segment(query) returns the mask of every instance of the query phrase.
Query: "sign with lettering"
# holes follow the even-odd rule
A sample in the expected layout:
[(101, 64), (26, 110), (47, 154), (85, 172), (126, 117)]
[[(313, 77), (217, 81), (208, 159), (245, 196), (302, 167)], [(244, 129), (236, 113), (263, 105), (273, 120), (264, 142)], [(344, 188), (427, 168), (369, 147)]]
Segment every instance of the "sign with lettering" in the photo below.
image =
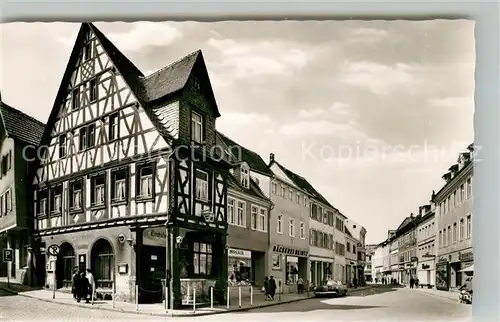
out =
[(459, 255), (459, 260), (462, 261), (472, 261), (473, 259), (473, 252), (471, 251), (463, 253), (461, 253)]
[(291, 255), (303, 257), (307, 257), (308, 255), (308, 251), (296, 249), (295, 248), (287, 247), (279, 245), (274, 245), (273, 248), (273, 252), (278, 253), (282, 253), (287, 255)]
[(252, 255), (251, 252), (252, 251), (229, 248), (228, 251), (228, 255), (229, 257), (233, 257), (245, 259), (251, 259)]
[(13, 250), (11, 249), (4, 249), (3, 252), (3, 262), (12, 262), (13, 260)]
[(154, 228), (150, 228), (144, 229), (143, 234), (143, 245), (154, 246), (162, 247), (166, 247), (166, 228), (164, 227), (152, 227)]

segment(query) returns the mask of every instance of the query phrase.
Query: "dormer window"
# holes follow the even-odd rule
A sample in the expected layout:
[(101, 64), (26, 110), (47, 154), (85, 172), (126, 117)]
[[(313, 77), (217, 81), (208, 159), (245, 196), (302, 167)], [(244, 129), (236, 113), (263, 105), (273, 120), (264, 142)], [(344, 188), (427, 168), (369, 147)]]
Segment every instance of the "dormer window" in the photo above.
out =
[(249, 169), (247, 165), (246, 164), (242, 164), (240, 168), (240, 178), (241, 184), (244, 188), (249, 189), (250, 182)]
[(194, 142), (199, 143), (201, 144), (203, 140), (203, 117), (199, 114), (195, 112), (192, 111), (191, 116), (191, 138)]

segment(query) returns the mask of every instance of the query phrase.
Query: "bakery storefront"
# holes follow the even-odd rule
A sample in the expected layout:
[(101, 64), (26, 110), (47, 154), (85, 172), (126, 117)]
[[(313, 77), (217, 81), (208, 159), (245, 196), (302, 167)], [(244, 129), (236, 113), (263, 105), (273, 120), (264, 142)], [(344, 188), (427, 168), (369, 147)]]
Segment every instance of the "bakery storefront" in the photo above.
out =
[(297, 282), (299, 277), (303, 279), (304, 283), (307, 281), (307, 272), (309, 251), (308, 250), (285, 246), (279, 245), (274, 245), (271, 254), (271, 271), (269, 275), (274, 277), (278, 283), (278, 292), (280, 281), (282, 287), (283, 293), (297, 292)]
[(229, 285), (240, 285), (250, 283), (251, 280), (253, 280), (254, 270), (252, 266), (252, 251), (233, 248), (228, 248), (228, 275)]

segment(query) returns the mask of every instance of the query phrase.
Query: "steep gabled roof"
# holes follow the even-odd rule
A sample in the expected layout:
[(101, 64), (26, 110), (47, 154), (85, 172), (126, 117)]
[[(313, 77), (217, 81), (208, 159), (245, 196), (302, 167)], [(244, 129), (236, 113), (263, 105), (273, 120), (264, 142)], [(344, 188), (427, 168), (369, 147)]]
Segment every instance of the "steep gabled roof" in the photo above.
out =
[[(272, 172), (261, 157), (256, 153), (252, 151), (237, 143), (231, 139), (220, 132), (216, 132), (216, 134), (221, 141), (230, 149), (229, 153), (236, 148), (241, 151), (240, 160), (234, 160), (237, 162), (246, 162), (251, 169), (270, 176), (274, 176)], [(238, 156), (233, 156), (237, 158)]]
[(248, 189), (242, 186), (234, 176), (230, 175), (228, 177), (228, 183), (230, 187), (236, 190), (250, 195), (257, 198), (264, 199), (270, 203), (270, 199), (267, 197), (265, 195), (261, 190), (256, 182), (250, 177), (250, 185)]
[(300, 188), (311, 194), (314, 197), (326, 205), (330, 207), (335, 209), (318, 191), (313, 188), (313, 187), (306, 179), (299, 175), (286, 168), (276, 161), (272, 161), (275, 162), (282, 171), (284, 171), (287, 176)]
[(38, 146), (42, 137), (45, 126), (43, 123), (24, 113), (0, 101), (0, 115), (8, 137), (10, 137), (32, 145)]

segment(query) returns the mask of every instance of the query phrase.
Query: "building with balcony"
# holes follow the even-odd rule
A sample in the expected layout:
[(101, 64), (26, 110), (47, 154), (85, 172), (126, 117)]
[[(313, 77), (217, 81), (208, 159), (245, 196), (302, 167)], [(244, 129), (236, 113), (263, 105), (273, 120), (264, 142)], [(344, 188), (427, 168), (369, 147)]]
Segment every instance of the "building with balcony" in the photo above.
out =
[(449, 290), (454, 289), (462, 285), (465, 281), (465, 275), (461, 271), (469, 266), (473, 265), (472, 220), (472, 211), (473, 195), (472, 191), (473, 177), (473, 161), (472, 157), (474, 149), (472, 143), (468, 148), (468, 152), (460, 153), (456, 164), (452, 165), (442, 177), (445, 182), (444, 186), (435, 194), (433, 201), (436, 206), (436, 213), (435, 217), (437, 236), (436, 283), (436, 288), (443, 290)]
[[(32, 213), (31, 204), (25, 201), (30, 200), (29, 181), (29, 167), (33, 165), (34, 157), (28, 152), (33, 152), (40, 142), (44, 129), (44, 124), (1, 101), (0, 96), (0, 156), (1, 160), (0, 175), (0, 253), (5, 249), (13, 249), (13, 262), (0, 262), (0, 276), (7, 276), (11, 279), (26, 284), (37, 284), (36, 275), (33, 271), (31, 242), (32, 228)], [(43, 276), (39, 278), (43, 281)]]
[(436, 239), (435, 210), (433, 205), (419, 207), (421, 216), (417, 226), (417, 248), (418, 246), (417, 254), (418, 258), (417, 277), (420, 285), (426, 285), (435, 286), (435, 268), (436, 246)]

